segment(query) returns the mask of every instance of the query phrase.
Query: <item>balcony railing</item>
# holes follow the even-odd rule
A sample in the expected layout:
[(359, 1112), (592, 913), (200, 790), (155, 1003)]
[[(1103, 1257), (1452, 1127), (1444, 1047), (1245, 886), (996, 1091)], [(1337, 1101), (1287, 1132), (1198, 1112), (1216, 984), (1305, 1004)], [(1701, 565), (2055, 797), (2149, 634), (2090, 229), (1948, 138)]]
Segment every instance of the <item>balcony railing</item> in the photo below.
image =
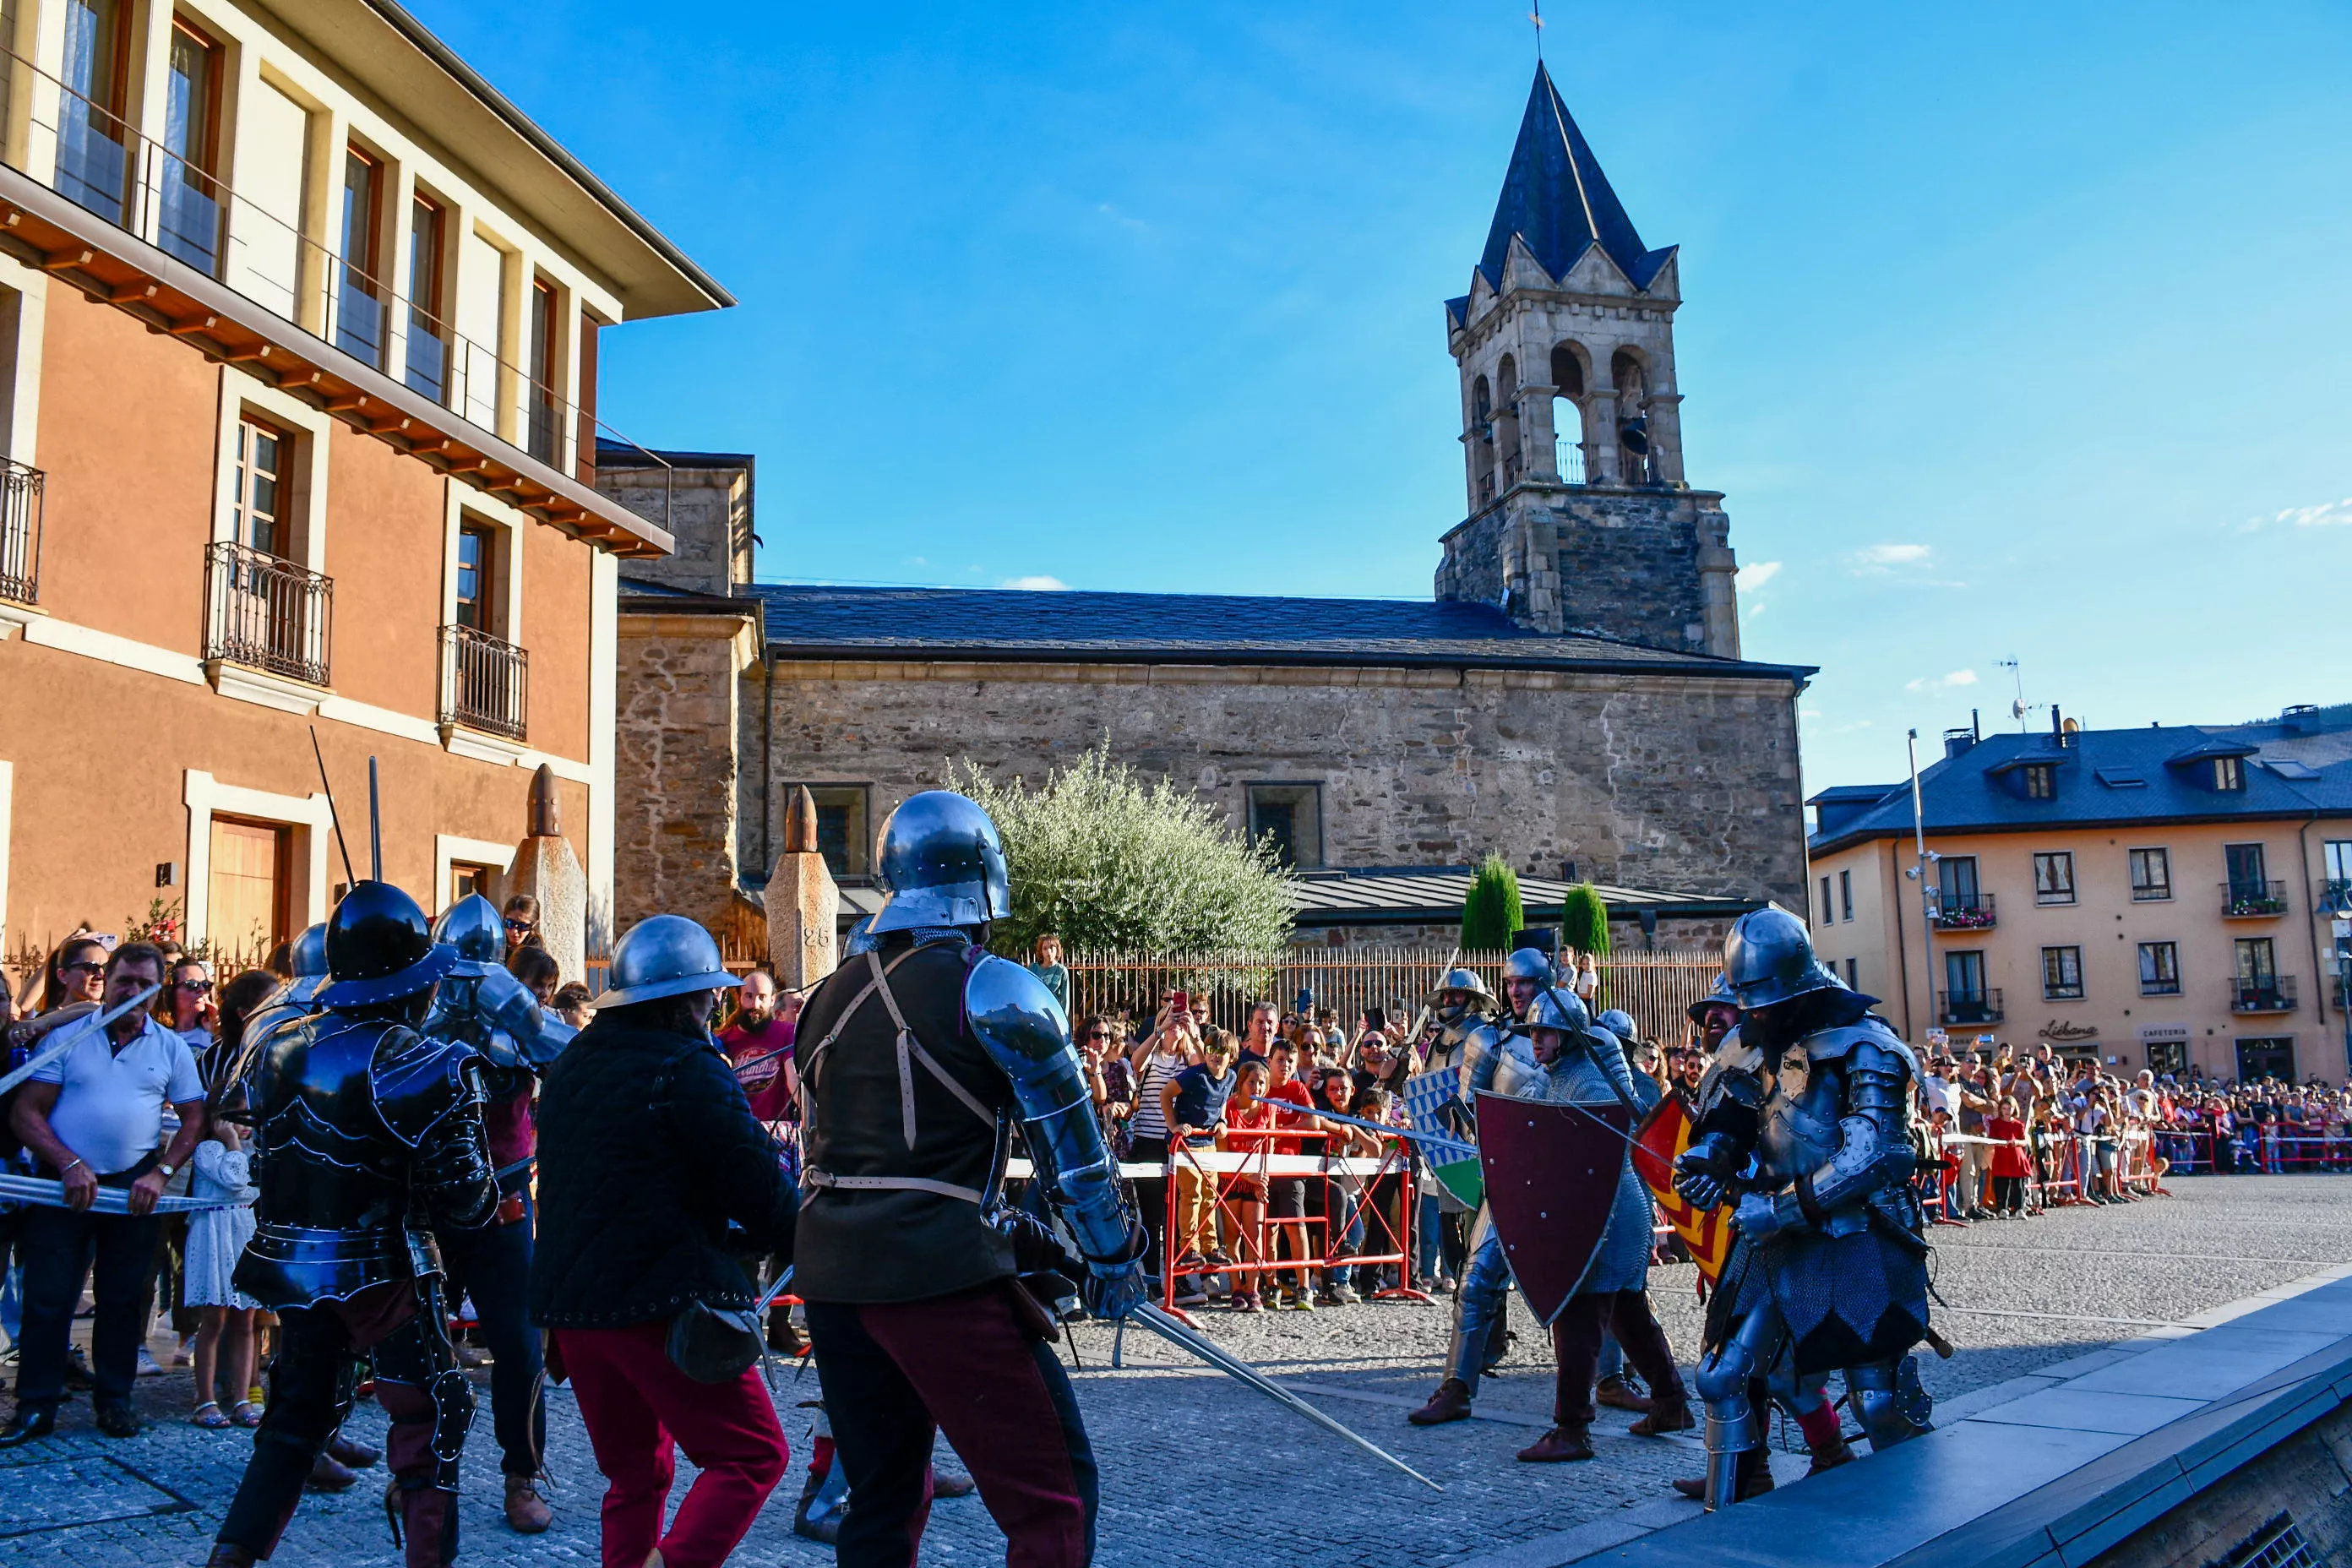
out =
[(29, 605), (37, 603), (45, 478), (42, 470), (0, 458), (0, 598)]
[(207, 547), (208, 615), (205, 658), (255, 668), (320, 687), (330, 684), (333, 579), (260, 551), (230, 542), (215, 542)]
[(391, 374), (472, 425), (521, 446), (552, 468), (566, 468), (566, 443), (583, 431), (571, 465), (584, 472), (593, 465), (595, 431), (659, 464), (659, 458), (596, 420), (586, 398), (569, 397), (447, 325), (448, 302), (413, 301), (302, 231), (297, 222), (252, 200), (22, 56), (0, 47), (0, 94), (6, 93), (8, 77), (31, 85), (27, 133), (6, 138), (5, 163), (81, 207), (376, 370)]
[(1946, 1026), (1982, 1025), (2001, 1022), (2004, 1016), (2003, 994), (2001, 988), (1987, 988), (1979, 991), (1957, 993), (1938, 992), (1937, 1012), (1939, 1024)]
[(440, 721), (521, 741), (527, 738), (528, 657), (527, 650), (469, 626), (451, 625), (440, 627), (442, 659), (442, 694)]
[(2294, 1011), (2297, 1005), (2295, 978), (2290, 975), (2266, 975), (2249, 978), (2242, 977), (2231, 982), (2231, 1011), (2235, 1014), (2278, 1014)]
[(2330, 878), (2315, 883), (2313, 890), (2314, 906), (2317, 913), (2334, 915), (2352, 912), (2352, 879)]
[(2227, 881), (2221, 886), (2224, 895), (2223, 916), (2231, 919), (2273, 918), (2285, 914), (2287, 907), (2284, 881), (2274, 880)]
[(1991, 929), (1996, 925), (1995, 896), (1990, 893), (1979, 892), (1967, 895), (1945, 895), (1940, 900), (1937, 911), (1931, 920), (1935, 930), (1950, 931), (1972, 931)]

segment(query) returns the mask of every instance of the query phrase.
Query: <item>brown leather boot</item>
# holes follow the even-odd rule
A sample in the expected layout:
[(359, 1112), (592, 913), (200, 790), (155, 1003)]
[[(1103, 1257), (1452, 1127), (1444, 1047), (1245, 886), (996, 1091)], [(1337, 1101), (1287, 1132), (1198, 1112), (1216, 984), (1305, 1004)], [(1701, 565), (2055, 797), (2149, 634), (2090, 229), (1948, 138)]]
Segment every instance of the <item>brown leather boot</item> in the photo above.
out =
[(357, 1473), (323, 1451), (315, 1461), (306, 1484), (309, 1490), (326, 1493), (339, 1493), (351, 1488), (357, 1480)]
[(1468, 1385), (1461, 1379), (1449, 1377), (1444, 1381), (1424, 1406), (1409, 1414), (1406, 1419), (1414, 1426), (1431, 1426), (1465, 1419), (1472, 1414), (1472, 1396)]
[(204, 1568), (254, 1568), (257, 1560), (250, 1552), (242, 1547), (225, 1542), (215, 1542)]
[[(1747, 1451), (1742, 1457), (1739, 1468), (1736, 1501), (1750, 1500), (1771, 1491), (1775, 1486), (1764, 1449), (1759, 1448)], [(1706, 1483), (1703, 1477), (1695, 1479), (1675, 1478), (1671, 1482), (1673, 1489), (1684, 1498), (1696, 1501), (1705, 1501)]]
[(533, 1479), (528, 1477), (509, 1476), (505, 1479), (504, 1513), (510, 1529), (521, 1534), (538, 1534), (549, 1529), (552, 1519), (551, 1510), (537, 1493)]
[(1808, 1446), (1812, 1459), (1806, 1475), (1809, 1479), (1853, 1461), (1857, 1457), (1840, 1435), (1828, 1444), (1820, 1446)]
[(1697, 1423), (1685, 1398), (1661, 1394), (1649, 1402), (1649, 1413), (1632, 1425), (1630, 1431), (1634, 1436), (1652, 1436), (1693, 1429)]
[(325, 1451), (327, 1456), (341, 1465), (355, 1469), (373, 1468), (382, 1457), (377, 1449), (346, 1436), (339, 1430), (330, 1440)]
[(1549, 1429), (1534, 1444), (1519, 1451), (1517, 1457), (1519, 1461), (1533, 1463), (1569, 1462), (1592, 1459), (1595, 1456), (1586, 1426), (1561, 1425)]
[(1595, 1390), (1596, 1403), (1602, 1406), (1634, 1412), (1648, 1412), (1652, 1406), (1652, 1399), (1635, 1391), (1622, 1375), (1613, 1374), (1598, 1380)]

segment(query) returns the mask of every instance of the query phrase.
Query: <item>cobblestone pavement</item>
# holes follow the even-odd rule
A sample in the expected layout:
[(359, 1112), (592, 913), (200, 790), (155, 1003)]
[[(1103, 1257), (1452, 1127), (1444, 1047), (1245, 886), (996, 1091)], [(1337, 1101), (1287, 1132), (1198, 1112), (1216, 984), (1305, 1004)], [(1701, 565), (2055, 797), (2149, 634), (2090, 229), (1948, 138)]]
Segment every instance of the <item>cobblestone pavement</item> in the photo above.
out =
[[(1139, 1331), (1127, 1335), (1123, 1370), (1108, 1369), (1109, 1332), (1081, 1328), (1076, 1383), (1104, 1472), (1100, 1562), (1116, 1568), (1234, 1562), (1328, 1565), (1451, 1563), (1661, 1499), (1671, 1476), (1697, 1473), (1696, 1444), (1626, 1436), (1627, 1415), (1603, 1412), (1595, 1463), (1533, 1468), (1511, 1458), (1548, 1423), (1551, 1378), (1532, 1322), (1518, 1319), (1518, 1346), (1470, 1422), (1424, 1432), (1402, 1420), (1433, 1386), (1449, 1319), (1444, 1300), (1246, 1317), (1203, 1313), (1207, 1331), (1445, 1485), (1444, 1495), (1427, 1492)], [(2183, 1179), (2173, 1198), (1937, 1231), (1941, 1328), (1959, 1349), (1952, 1361), (1926, 1363), (1929, 1389), (1948, 1400), (2352, 1258), (2352, 1177)], [(208, 1434), (185, 1424), (185, 1373), (142, 1383), (142, 1436), (110, 1442), (93, 1432), (85, 1403), (67, 1406), (57, 1439), (0, 1457), (0, 1560), (44, 1568), (152, 1568), (201, 1563), (249, 1447), (243, 1433)], [(598, 1481), (569, 1392), (550, 1391), (555, 1530), (535, 1540), (514, 1536), (502, 1524), (484, 1389), (484, 1415), (467, 1454), (463, 1563), (595, 1563)], [(341, 1497), (307, 1499), (275, 1561), (289, 1567), (394, 1562), (375, 1483)], [(789, 1534), (809, 1420), (791, 1402), (814, 1394), (814, 1373), (780, 1390), (795, 1465), (735, 1560), (751, 1564), (829, 1564), (833, 1553)], [(1003, 1542), (977, 1498), (940, 1503), (923, 1552), (926, 1563), (1000, 1563)], [(1671, 1340), (1686, 1360), (1695, 1352), (1699, 1315), (1687, 1267), (1653, 1271), (1653, 1295)], [(381, 1414), (363, 1405), (352, 1429), (380, 1443)]]

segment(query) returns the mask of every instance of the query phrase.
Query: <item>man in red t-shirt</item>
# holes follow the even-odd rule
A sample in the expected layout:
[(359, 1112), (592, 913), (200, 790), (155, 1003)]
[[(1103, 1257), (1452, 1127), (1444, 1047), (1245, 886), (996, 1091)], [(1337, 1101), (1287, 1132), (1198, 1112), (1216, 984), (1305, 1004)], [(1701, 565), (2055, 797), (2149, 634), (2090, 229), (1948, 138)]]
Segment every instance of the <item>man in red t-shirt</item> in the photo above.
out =
[[(1274, 1175), (1269, 1179), (1268, 1209), (1274, 1258), (1307, 1259), (1317, 1254), (1308, 1238), (1307, 1205), (1310, 1184), (1319, 1194), (1325, 1184), (1319, 1180), (1301, 1175)], [(1314, 1102), (1309, 1089), (1297, 1076), (1298, 1048), (1292, 1040), (1276, 1039), (1270, 1044), (1267, 1060), (1270, 1079), (1261, 1098), (1282, 1106), (1276, 1125), (1286, 1128), (1311, 1126)], [(1278, 1289), (1268, 1304), (1310, 1311), (1322, 1284), (1319, 1270), (1303, 1270), (1291, 1278), (1287, 1294)], [(1269, 1139), (1269, 1152), (1276, 1156), (1297, 1155), (1304, 1140), (1297, 1136)]]
[[(797, 992), (781, 992), (774, 976), (757, 969), (746, 976), (737, 993), (737, 1016), (719, 1037), (755, 1117), (768, 1125), (783, 1148), (788, 1172), (798, 1179), (798, 1086), (791, 1053), (803, 997)], [(791, 1320), (789, 1305), (780, 1302), (770, 1309), (767, 1329), (771, 1347), (788, 1354), (801, 1354), (808, 1344), (802, 1331)], [(748, 1258), (741, 1260), (755, 1280), (763, 1284), (775, 1277), (766, 1269), (781, 1270), (790, 1260), (782, 1256), (770, 1259)]]

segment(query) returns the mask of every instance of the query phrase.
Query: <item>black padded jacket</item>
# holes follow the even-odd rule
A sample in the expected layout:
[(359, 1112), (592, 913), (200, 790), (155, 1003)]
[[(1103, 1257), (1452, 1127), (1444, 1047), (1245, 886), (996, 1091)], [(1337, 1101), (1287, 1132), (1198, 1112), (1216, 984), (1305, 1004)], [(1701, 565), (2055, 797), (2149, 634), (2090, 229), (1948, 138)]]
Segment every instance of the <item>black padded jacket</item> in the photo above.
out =
[[(673, 1317), (691, 1301), (738, 1309), (752, 1306), (757, 1293), (734, 1259), (735, 1249), (791, 1253), (798, 1203), (773, 1140), (752, 1114), (727, 1061), (707, 1036), (635, 1026), (609, 1014), (593, 1020), (547, 1070), (540, 1102), (538, 1221), (530, 1286), (530, 1318), (542, 1328), (614, 1329)], [(731, 1218), (745, 1233), (730, 1240), (727, 1226)]]

